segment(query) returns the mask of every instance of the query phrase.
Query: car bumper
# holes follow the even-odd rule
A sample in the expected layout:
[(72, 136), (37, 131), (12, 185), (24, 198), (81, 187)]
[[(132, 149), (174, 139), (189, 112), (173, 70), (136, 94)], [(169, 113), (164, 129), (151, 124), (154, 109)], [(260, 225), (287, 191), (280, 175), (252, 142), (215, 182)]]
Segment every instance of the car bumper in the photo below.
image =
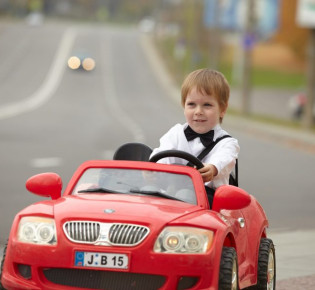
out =
[[(68, 243), (54, 247), (39, 246), (13, 242), (8, 247), (1, 282), (6, 289), (87, 289), (121, 289), (122, 285), (126, 289), (217, 289), (221, 250), (212, 247), (208, 253), (204, 255), (197, 254), (193, 255), (155, 253), (150, 250), (139, 247), (131, 249), (81, 245)], [(120, 270), (99, 268), (81, 267), (74, 266), (75, 251), (101, 252), (127, 254), (129, 258), (129, 265), (127, 270)]]

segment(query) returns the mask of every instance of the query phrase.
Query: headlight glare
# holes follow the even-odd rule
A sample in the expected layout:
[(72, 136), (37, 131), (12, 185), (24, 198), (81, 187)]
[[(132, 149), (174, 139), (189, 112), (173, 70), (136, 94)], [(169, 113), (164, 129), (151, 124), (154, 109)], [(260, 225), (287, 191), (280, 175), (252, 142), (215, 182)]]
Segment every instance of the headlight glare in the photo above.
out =
[(203, 253), (207, 252), (210, 248), (213, 241), (214, 232), (212, 231), (199, 228), (179, 226), (175, 227), (170, 226), (165, 228), (160, 234), (155, 243), (154, 248), (155, 252), (163, 253), (184, 254), (190, 254)]
[(20, 221), (18, 229), (18, 240), (21, 242), (37, 244), (44, 245), (54, 245), (57, 243), (56, 228), (54, 220), (49, 218), (35, 217), (23, 217)]
[(91, 58), (85, 58), (82, 63), (82, 67), (87, 71), (90, 71), (94, 69), (95, 67), (95, 61)]
[(68, 61), (68, 67), (74, 70), (79, 68), (81, 64), (81, 60), (76, 56), (73, 56), (69, 58)]

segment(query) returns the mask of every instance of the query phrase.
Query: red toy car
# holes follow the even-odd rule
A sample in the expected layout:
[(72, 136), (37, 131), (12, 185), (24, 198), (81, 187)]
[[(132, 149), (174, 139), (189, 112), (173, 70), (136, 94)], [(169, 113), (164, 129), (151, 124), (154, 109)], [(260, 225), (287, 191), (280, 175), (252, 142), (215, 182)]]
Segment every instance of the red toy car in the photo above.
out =
[[(209, 206), (202, 178), (197, 170), (187, 166), (158, 164), (153, 162), (115, 160), (103, 161), (97, 160), (84, 162), (74, 174), (62, 195), (62, 180), (56, 173), (44, 173), (31, 177), (26, 183), (27, 189), (34, 193), (51, 199), (32, 204), (18, 213), (13, 223), (1, 266), (1, 286), (5, 289), (138, 289), (144, 290), (157, 289), (243, 289), (247, 287), (251, 289), (275, 289), (275, 251), (273, 243), (267, 236), (268, 219), (258, 201), (239, 187), (228, 185), (218, 188), (215, 195), (212, 210)], [(198, 159), (184, 152), (166, 152), (166, 156), (175, 156), (187, 159), (198, 167), (203, 166)], [(156, 161), (165, 156), (164, 152), (162, 154), (149, 161)]]

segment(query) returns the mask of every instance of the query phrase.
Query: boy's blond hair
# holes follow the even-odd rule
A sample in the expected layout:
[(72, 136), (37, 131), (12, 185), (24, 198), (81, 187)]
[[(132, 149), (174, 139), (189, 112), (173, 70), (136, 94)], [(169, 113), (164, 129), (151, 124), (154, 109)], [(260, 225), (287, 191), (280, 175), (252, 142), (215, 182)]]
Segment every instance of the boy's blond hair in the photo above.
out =
[(185, 79), (182, 85), (181, 92), (181, 102), (183, 107), (184, 107), (187, 96), (194, 87), (196, 87), (197, 91), (203, 94), (208, 95), (214, 96), (217, 100), (222, 111), (226, 110), (228, 106), (229, 97), (230, 93), (230, 88), (228, 83), (226, 79), (223, 74), (217, 71), (205, 68), (207, 69), (202, 69), (196, 70), (190, 73)]

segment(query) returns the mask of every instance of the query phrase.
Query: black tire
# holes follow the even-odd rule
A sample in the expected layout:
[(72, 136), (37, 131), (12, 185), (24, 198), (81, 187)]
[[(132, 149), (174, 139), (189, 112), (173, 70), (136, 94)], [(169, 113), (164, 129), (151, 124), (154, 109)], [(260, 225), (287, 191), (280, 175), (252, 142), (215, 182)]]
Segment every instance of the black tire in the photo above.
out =
[[(260, 242), (260, 247), (258, 257), (257, 283), (256, 285), (246, 288), (246, 290), (276, 290), (276, 269), (275, 252), (275, 248), (273, 243), (271, 239), (262, 238)], [(270, 263), (269, 265), (269, 259), (271, 259)]]
[(235, 249), (230, 247), (224, 247), (222, 251), (220, 266), (219, 281), (219, 290), (237, 290), (238, 288), (238, 268), (237, 255)]
[(5, 257), (6, 255), (7, 244), (6, 242), (3, 252), (3, 256), (0, 267), (0, 290), (5, 290), (5, 289), (2, 284), (1, 281), (3, 268), (4, 266)]
[(272, 239), (262, 238), (260, 242), (260, 246), (258, 260), (257, 285), (252, 289), (263, 290), (274, 290), (276, 286), (276, 266), (275, 253), (275, 249)]

